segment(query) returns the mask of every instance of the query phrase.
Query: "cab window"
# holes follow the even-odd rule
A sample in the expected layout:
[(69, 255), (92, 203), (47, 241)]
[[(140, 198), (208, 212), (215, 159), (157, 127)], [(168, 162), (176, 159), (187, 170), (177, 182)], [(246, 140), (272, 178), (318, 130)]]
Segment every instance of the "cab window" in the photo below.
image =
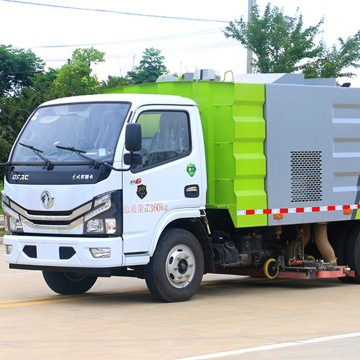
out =
[(143, 156), (142, 164), (132, 168), (138, 171), (147, 168), (162, 164), (188, 155), (191, 149), (189, 119), (188, 114), (183, 111), (148, 111), (142, 113), (138, 118), (137, 122), (141, 124), (142, 130), (142, 148), (140, 152)]

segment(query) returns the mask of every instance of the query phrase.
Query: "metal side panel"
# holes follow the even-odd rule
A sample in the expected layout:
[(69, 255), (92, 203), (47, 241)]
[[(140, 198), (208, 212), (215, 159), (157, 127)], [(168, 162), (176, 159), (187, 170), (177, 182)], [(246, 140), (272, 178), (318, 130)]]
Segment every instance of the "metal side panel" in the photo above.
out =
[(267, 160), (266, 190), (268, 195), (268, 209), (284, 209), (283, 219), (275, 220), (273, 213), (268, 215), (268, 225), (319, 222), (341, 220), (349, 220), (356, 217), (356, 209), (350, 214), (345, 215), (342, 206), (359, 204), (360, 194), (360, 89), (313, 86), (279, 85), (266, 85), (266, 101), (265, 106), (266, 130), (265, 152)]

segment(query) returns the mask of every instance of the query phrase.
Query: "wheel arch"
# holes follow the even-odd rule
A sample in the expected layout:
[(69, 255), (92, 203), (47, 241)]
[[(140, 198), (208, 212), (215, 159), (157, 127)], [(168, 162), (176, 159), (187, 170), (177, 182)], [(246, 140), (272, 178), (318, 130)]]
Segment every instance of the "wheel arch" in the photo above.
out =
[(151, 257), (155, 250), (160, 237), (163, 233), (166, 230), (174, 228), (177, 228), (186, 230), (193, 234), (199, 242), (202, 248), (204, 257), (204, 273), (213, 272), (215, 271), (213, 253), (206, 227), (199, 213), (198, 217), (186, 217), (178, 218), (174, 219), (166, 224), (162, 229), (157, 231), (156, 239), (153, 243), (151, 249)]

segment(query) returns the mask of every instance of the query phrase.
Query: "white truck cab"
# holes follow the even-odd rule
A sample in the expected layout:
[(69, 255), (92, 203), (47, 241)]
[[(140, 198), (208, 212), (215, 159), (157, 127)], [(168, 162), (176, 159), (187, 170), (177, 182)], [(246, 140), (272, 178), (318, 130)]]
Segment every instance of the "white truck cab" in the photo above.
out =
[[(147, 265), (153, 255), (160, 237), (166, 227), (177, 220), (200, 218), (205, 207), (206, 183), (204, 144), (200, 119), (196, 103), (192, 100), (176, 96), (156, 95), (94, 95), (53, 100), (42, 105), (35, 110), (21, 132), (10, 155), (10, 165), (7, 170), (2, 201), (5, 214), (6, 228), (13, 233), (4, 237), (5, 259), (12, 268), (35, 269), (43, 270), (45, 279), (52, 289), (61, 293), (72, 292), (59, 276), (76, 281), (103, 276), (110, 276), (117, 272), (125, 273), (128, 267)], [(123, 157), (127, 153), (125, 135), (128, 125), (141, 124), (141, 148), (136, 165), (126, 165)]]

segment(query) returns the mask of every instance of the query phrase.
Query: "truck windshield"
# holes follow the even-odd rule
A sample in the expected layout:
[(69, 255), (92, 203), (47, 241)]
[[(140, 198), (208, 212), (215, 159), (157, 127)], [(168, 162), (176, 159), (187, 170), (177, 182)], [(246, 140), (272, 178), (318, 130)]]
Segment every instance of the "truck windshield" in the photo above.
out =
[[(32, 148), (41, 149), (41, 155), (53, 164), (90, 163), (80, 155), (78, 151), (68, 151), (64, 148), (74, 148), (80, 150), (82, 154), (96, 162), (112, 161), (120, 131), (130, 107), (130, 103), (82, 103), (78, 104), (61, 105), (39, 108), (32, 116), (26, 125), (18, 140), (11, 159), (11, 163), (43, 164), (44, 160), (35, 154)], [(28, 145), (23, 147), (20, 143)]]

